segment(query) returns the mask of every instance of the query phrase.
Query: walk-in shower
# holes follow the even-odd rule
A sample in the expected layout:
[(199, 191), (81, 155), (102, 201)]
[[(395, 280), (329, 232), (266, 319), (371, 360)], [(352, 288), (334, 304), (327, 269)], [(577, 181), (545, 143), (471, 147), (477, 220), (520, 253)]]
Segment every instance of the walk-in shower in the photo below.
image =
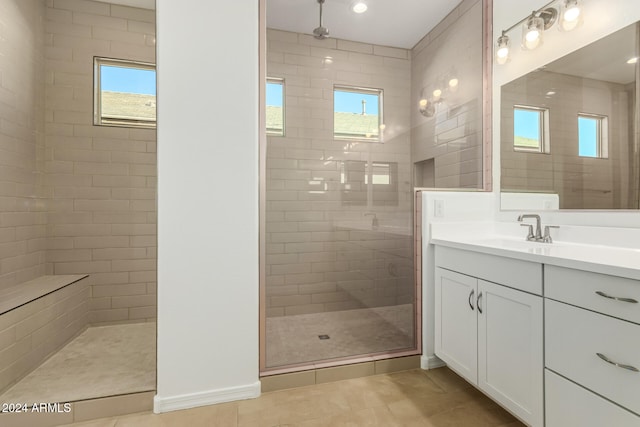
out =
[[(267, 0), (265, 128), (267, 134), (263, 149), (262, 230), (263, 250), (261, 371), (266, 374), (366, 360), (420, 354), (419, 292), (415, 262), (414, 187), (482, 188), (482, 1), (466, 0), (443, 11), (440, 19), (450, 16), (427, 35), (437, 21), (409, 43), (370, 41), (365, 34), (355, 39), (341, 38), (341, 26), (353, 18), (353, 25), (368, 20), (367, 16), (341, 16), (352, 12), (342, 2), (318, 1), (333, 37), (319, 37), (312, 24), (297, 30), (295, 15), (281, 20), (283, 1)], [(434, 114), (421, 114), (422, 97), (428, 90)], [(439, 87), (444, 78), (456, 82), (456, 87)], [(442, 47), (445, 35), (453, 48)], [(431, 94), (440, 89), (440, 96), (434, 100)], [(310, 13), (315, 4), (309, 3), (306, 12)]]

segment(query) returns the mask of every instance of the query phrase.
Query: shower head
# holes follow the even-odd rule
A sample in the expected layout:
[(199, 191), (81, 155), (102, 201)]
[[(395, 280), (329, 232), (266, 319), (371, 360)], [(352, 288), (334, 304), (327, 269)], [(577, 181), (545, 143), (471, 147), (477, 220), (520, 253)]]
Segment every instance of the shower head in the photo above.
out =
[(322, 25), (323, 9), (323, 5), (325, 1), (326, 0), (316, 0), (319, 4), (319, 26), (313, 30), (314, 37), (321, 40), (325, 39), (329, 37), (329, 30), (325, 27)]
[(321, 26), (314, 29), (313, 32), (315, 38), (320, 40), (325, 39), (329, 37), (329, 30), (325, 27)]

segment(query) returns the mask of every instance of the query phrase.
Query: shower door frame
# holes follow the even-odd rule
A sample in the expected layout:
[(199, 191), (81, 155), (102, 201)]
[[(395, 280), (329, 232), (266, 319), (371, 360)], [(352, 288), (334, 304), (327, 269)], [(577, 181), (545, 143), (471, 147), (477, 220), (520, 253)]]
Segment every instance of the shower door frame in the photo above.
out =
[[(384, 352), (335, 358), (327, 361), (307, 362), (272, 368), (266, 367), (266, 171), (267, 145), (266, 122), (266, 81), (267, 75), (266, 0), (258, 0), (259, 6), (258, 26), (259, 30), (259, 133), (258, 137), (259, 149), (259, 326), (259, 377), (344, 365), (408, 356), (423, 355), (422, 325), (423, 310), (422, 291), (423, 284), (421, 259), (422, 231), (419, 202), (420, 190), (412, 188), (414, 203), (413, 209), (414, 273), (415, 298), (414, 303), (414, 349)], [(482, 4), (482, 29), (483, 33), (482, 62), (483, 84), (482, 91), (483, 179), (481, 191), (492, 192), (492, 114), (493, 18), (493, 0), (480, 0)]]

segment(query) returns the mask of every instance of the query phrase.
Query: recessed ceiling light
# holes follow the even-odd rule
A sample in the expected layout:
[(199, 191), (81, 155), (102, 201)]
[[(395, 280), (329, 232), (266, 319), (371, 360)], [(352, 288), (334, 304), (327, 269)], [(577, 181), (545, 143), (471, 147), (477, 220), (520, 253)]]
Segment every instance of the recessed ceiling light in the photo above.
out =
[(637, 57), (633, 57), (627, 60), (627, 64), (635, 64), (637, 63), (639, 58)]
[(364, 1), (360, 0), (356, 0), (358, 1), (354, 1), (351, 5), (351, 10), (356, 13), (360, 14), (365, 12), (368, 8), (367, 4)]

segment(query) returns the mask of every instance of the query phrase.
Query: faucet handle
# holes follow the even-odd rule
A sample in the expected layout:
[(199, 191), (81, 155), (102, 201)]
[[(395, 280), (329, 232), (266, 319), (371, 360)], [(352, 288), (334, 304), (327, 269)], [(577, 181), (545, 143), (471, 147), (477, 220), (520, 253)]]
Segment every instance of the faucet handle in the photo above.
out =
[(524, 227), (528, 227), (528, 234), (526, 238), (527, 241), (535, 240), (535, 236), (533, 230), (533, 225), (531, 224), (520, 224), (520, 226)]
[(548, 225), (544, 227), (544, 230), (543, 243), (551, 243), (554, 241), (553, 240), (550, 234), (550, 228), (554, 228), (557, 229), (561, 227), (553, 225), (552, 225)]

